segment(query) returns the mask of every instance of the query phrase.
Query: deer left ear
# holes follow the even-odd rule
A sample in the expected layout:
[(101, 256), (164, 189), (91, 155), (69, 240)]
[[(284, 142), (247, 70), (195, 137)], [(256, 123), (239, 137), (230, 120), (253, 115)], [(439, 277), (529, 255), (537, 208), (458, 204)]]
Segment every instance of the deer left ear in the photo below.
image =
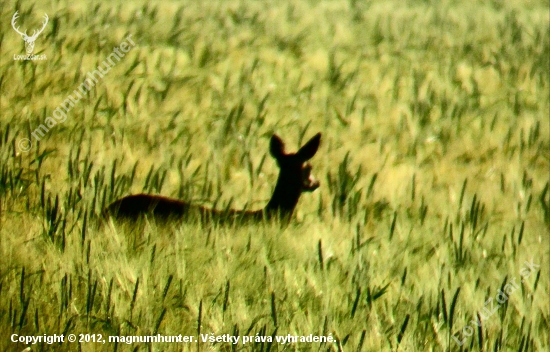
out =
[(277, 161), (285, 155), (284, 148), (284, 143), (281, 138), (274, 134), (271, 139), (270, 144), (270, 153)]
[(296, 153), (299, 158), (304, 162), (312, 158), (316, 153), (319, 147), (321, 138), (321, 133), (318, 133), (308, 141), (305, 145), (301, 147), (299, 151)]

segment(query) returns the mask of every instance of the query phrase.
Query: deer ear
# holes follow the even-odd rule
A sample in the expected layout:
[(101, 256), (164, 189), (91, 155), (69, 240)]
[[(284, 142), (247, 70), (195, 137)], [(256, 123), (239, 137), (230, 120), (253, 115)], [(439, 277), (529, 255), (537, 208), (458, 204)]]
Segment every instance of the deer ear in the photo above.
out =
[(312, 158), (316, 153), (320, 144), (321, 137), (321, 133), (318, 133), (313, 137), (303, 146), (300, 149), (297, 153), (298, 157), (304, 162)]
[(270, 152), (273, 157), (278, 160), (279, 159), (285, 155), (284, 148), (284, 142), (281, 140), (282, 139), (275, 134), (271, 137), (270, 146)]

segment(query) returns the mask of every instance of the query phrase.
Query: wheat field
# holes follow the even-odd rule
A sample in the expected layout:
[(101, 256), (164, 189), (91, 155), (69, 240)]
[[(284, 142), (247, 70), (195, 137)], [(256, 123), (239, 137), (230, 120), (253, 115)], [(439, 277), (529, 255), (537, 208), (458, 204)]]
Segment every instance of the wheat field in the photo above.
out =
[[(550, 109), (549, 1), (292, 0), (164, 1), (6, 1), (0, 3), (0, 308), (0, 351), (543, 351), (549, 349)], [(269, 154), (269, 138), (276, 132), (293, 152), (318, 131), (323, 135), (320, 149), (310, 162), (321, 185), (315, 192), (303, 194), (288, 226), (273, 222), (227, 225), (197, 221), (178, 223), (147, 222), (136, 228), (115, 223), (102, 225), (99, 214), (111, 201), (135, 193), (160, 194), (215, 208), (260, 209), (270, 199), (279, 169)], [(33, 48), (34, 60), (25, 60), (27, 47), (11, 23), (16, 10), (18, 31), (30, 35), (48, 19)], [(179, 337), (173, 341), (145, 340), (147, 336)]]

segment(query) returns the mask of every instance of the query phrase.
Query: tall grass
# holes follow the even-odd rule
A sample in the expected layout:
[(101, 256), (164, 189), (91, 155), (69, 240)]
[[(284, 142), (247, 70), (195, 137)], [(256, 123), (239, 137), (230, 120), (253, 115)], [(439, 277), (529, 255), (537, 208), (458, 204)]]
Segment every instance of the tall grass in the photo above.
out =
[[(201, 351), (214, 350), (433, 351), (544, 350), (548, 348), (548, 269), (550, 213), (549, 169), (550, 165), (548, 1), (466, 2), (384, 1), (249, 1), (157, 2), (6, 2), (0, 8), (6, 20), (18, 9), (22, 28), (38, 26), (45, 11), (51, 21), (36, 41), (35, 54), (47, 54), (45, 61), (13, 61), (13, 55), (24, 54), (24, 43), (5, 20), (0, 23), (0, 315), (0, 350), (21, 351), (28, 346), (10, 341), (11, 335), (100, 334), (105, 340), (111, 335), (190, 335), (196, 339), (191, 343), (41, 343), (29, 347), (34, 351)], [(302, 195), (295, 217), (287, 227), (266, 223), (227, 227), (207, 223), (149, 224), (135, 231), (121, 226), (98, 226), (97, 219), (103, 207), (119, 197), (137, 192), (157, 193), (215, 207), (259, 209), (268, 201), (277, 176), (277, 167), (268, 152), (269, 137), (276, 131), (293, 151), (318, 130), (324, 134), (321, 149), (311, 162), (322, 186), (315, 193)], [(54, 125), (39, 142), (31, 134), (130, 33), (136, 44), (70, 112), (65, 121)], [(331, 336), (332, 342), (281, 344), (267, 339), (240, 344), (202, 342), (201, 334), (244, 336)], [(21, 138), (28, 138), (32, 144), (28, 153), (21, 149)]]

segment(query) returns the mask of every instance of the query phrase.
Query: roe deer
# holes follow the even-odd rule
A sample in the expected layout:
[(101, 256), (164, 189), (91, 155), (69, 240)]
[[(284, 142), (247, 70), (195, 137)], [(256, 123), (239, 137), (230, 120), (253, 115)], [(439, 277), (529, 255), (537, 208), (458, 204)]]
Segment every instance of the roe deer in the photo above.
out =
[(315, 155), (320, 144), (321, 132), (313, 137), (295, 153), (285, 153), (283, 140), (275, 134), (271, 137), (270, 146), (270, 153), (277, 162), (280, 169), (278, 179), (272, 197), (264, 209), (254, 211), (240, 210), (218, 210), (196, 205), (180, 200), (156, 195), (142, 194), (126, 196), (114, 202), (105, 209), (103, 213), (104, 218), (135, 220), (147, 214), (160, 220), (189, 218), (194, 215), (202, 220), (213, 219), (220, 221), (229, 220), (245, 221), (249, 220), (258, 221), (264, 219), (279, 219), (283, 222), (289, 222), (302, 192), (311, 192), (319, 187), (319, 183), (311, 174), (312, 166), (306, 162)]

